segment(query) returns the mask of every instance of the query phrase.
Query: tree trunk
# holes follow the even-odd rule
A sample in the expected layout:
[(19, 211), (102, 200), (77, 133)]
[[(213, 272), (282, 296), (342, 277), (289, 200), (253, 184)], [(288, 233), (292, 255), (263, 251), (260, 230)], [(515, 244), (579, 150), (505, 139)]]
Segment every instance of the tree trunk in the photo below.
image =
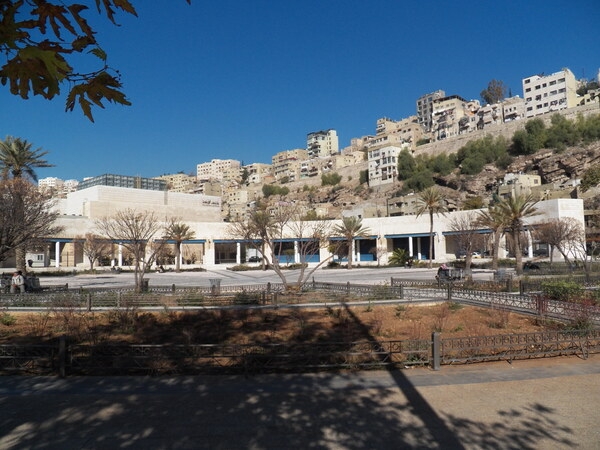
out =
[(180, 265), (181, 255), (180, 242), (176, 242), (175, 245), (175, 270), (176, 272), (180, 272)]
[(523, 270), (522, 253), (520, 234), (520, 230), (517, 229), (516, 231), (513, 231), (513, 243), (515, 248), (516, 270), (517, 275), (521, 275)]
[(434, 212), (430, 211), (430, 225), (429, 246), (429, 257), (428, 268), (432, 268), (433, 254), (433, 213)]
[(348, 258), (347, 269), (352, 269), (353, 255), (353, 243), (352, 239), (349, 239), (347, 242), (348, 247), (347, 258)]
[(500, 241), (502, 233), (501, 234), (500, 230), (496, 230), (494, 233), (494, 240), (492, 252), (493, 252), (492, 257), (492, 270), (498, 270), (499, 250), (500, 245)]
[(25, 276), (26, 272), (26, 251), (24, 245), (20, 246), (15, 249), (15, 257), (16, 261), (15, 265), (17, 271), (21, 271)]

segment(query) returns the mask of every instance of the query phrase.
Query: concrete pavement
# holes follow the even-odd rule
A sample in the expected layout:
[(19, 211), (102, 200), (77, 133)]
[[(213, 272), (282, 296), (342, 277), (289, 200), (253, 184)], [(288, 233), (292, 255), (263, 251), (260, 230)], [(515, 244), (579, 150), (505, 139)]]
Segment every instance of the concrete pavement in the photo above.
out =
[(479, 364), (467, 366), (443, 366), (441, 371), (419, 368), (402, 370), (331, 374), (267, 375), (252, 377), (146, 377), (82, 378), (0, 377), (0, 448), (7, 449), (419, 449), (600, 449), (599, 414), (600, 388), (600, 356), (594, 355), (585, 361), (574, 357)]
[[(210, 279), (220, 279), (222, 285), (259, 284), (270, 282), (281, 283), (280, 278), (271, 270), (267, 271), (257, 270), (235, 272), (219, 267), (212, 267), (203, 272), (196, 272), (186, 271), (178, 273), (172, 272), (159, 273), (151, 272), (145, 276), (149, 281), (150, 286), (162, 286), (174, 284), (178, 286), (210, 286)], [(390, 283), (390, 277), (417, 280), (433, 280), (438, 269), (381, 267), (377, 268), (331, 269), (318, 269), (312, 276), (318, 281), (326, 282), (378, 284)], [(44, 286), (56, 286), (68, 283), (70, 288), (87, 287), (93, 288), (130, 286), (134, 284), (133, 273), (125, 272), (118, 274), (108, 271), (91, 274), (70, 274), (63, 276), (40, 276), (40, 283)], [(476, 270), (472, 272), (475, 279), (488, 280), (493, 279), (493, 272), (489, 270)], [(288, 280), (297, 281), (299, 270), (290, 270), (285, 272)]]

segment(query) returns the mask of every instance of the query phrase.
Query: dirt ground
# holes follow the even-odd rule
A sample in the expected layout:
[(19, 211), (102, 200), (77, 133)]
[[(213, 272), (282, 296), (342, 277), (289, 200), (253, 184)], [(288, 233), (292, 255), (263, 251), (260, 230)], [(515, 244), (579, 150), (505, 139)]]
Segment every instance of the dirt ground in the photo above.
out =
[(70, 342), (97, 344), (104, 343), (174, 344), (317, 342), (344, 342), (370, 339), (389, 340), (428, 339), (433, 331), (442, 331), (446, 337), (475, 336), (535, 332), (547, 329), (533, 318), (506, 311), (471, 307), (445, 303), (432, 306), (358, 306), (350, 308), (255, 310), (207, 310), (183, 312), (177, 311), (148, 312), (136, 310), (126, 310), (102, 312), (80, 312), (72, 310), (58, 310), (34, 313), (0, 311), (0, 344), (39, 344), (51, 341), (62, 335), (68, 335)]

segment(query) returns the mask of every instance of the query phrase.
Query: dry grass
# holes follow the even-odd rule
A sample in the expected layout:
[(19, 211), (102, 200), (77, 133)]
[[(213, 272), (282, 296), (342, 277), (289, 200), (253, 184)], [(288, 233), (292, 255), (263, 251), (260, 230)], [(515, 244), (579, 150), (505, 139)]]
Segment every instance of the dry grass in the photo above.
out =
[(536, 323), (535, 319), (502, 310), (470, 307), (458, 307), (454, 304), (446, 303), (432, 306), (360, 306), (351, 308), (255, 310), (221, 310), (181, 312), (166, 309), (162, 312), (144, 312), (133, 309), (104, 312), (53, 311), (40, 313), (8, 312), (15, 319), (9, 324), (0, 324), (0, 344), (15, 343), (42, 343), (67, 334), (72, 342), (88, 343), (192, 344), (207, 343), (292, 342), (323, 342), (363, 340), (367, 339), (390, 340), (428, 339), (433, 331), (441, 331), (445, 336), (458, 337), (543, 331), (544, 327)]

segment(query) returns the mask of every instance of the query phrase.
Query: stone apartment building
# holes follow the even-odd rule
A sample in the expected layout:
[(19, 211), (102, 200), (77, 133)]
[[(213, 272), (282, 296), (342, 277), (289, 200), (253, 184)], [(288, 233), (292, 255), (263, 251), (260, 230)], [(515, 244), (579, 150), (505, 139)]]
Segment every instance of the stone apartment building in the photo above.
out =
[(198, 184), (196, 176), (191, 175), (182, 173), (178, 173), (174, 174), (165, 174), (154, 178), (166, 181), (168, 190), (173, 192), (190, 193), (195, 192)]
[(567, 108), (571, 108), (578, 105), (578, 98), (577, 94), (578, 82), (574, 75), (568, 68), (562, 70), (549, 75), (533, 75), (522, 80), (523, 94), (525, 99), (526, 117), (528, 118), (547, 113)]
[(246, 182), (250, 184), (259, 184), (264, 182), (265, 178), (272, 174), (273, 167), (271, 164), (259, 163), (254, 163), (246, 165), (241, 169), (247, 171), (248, 175)]
[(69, 193), (77, 190), (79, 185), (79, 181), (73, 179), (65, 180), (55, 177), (47, 177), (38, 180), (38, 186), (40, 190), (44, 192), (48, 192), (52, 195), (58, 197), (64, 197)]
[(524, 119), (526, 116), (525, 100), (518, 96), (505, 99), (501, 104), (502, 106), (502, 112), (503, 122), (511, 122), (511, 121)]
[(541, 186), (542, 185), (540, 176), (531, 174), (521, 174), (510, 173), (506, 174), (498, 187), (498, 195), (503, 198), (509, 198), (519, 196), (527, 196), (532, 194), (532, 190)]
[(432, 135), (435, 140), (440, 140), (466, 133), (476, 130), (479, 119), (476, 112), (481, 108), (478, 100), (471, 100), (469, 101), (458, 95), (454, 95), (436, 99), (433, 102), (432, 124), (431, 129)]
[(209, 162), (202, 163), (197, 165), (197, 177), (198, 181), (222, 180), (227, 177), (231, 178), (241, 170), (241, 165), (240, 161), (229, 159), (225, 160), (219, 159), (213, 159)]
[(331, 129), (325, 130), (313, 132), (307, 134), (307, 141), (306, 148), (309, 158), (326, 157), (337, 154), (339, 151), (339, 144), (336, 130)]
[(377, 120), (376, 129), (376, 135), (375, 139), (385, 136), (394, 136), (398, 138), (395, 142), (387, 142), (386, 144), (392, 145), (397, 144), (408, 145), (413, 152), (417, 145), (417, 144), (426, 134), (421, 124), (419, 125), (418, 116), (410, 116), (410, 117), (396, 121), (388, 118), (381, 118)]
[(417, 119), (419, 124), (423, 127), (424, 131), (429, 132), (431, 131), (433, 123), (433, 112), (434, 108), (433, 103), (435, 100), (443, 98), (446, 96), (445, 91), (441, 90), (438, 90), (431, 93), (423, 95), (417, 99), (416, 103)]
[(399, 153), (402, 151), (402, 147), (398, 146), (386, 146), (368, 151), (368, 163), (369, 185), (372, 187), (387, 184), (394, 183), (397, 178), (398, 174), (397, 162)]
[(300, 162), (308, 159), (308, 151), (303, 149), (293, 149), (280, 152), (276, 154), (272, 157), (272, 161), (273, 175), (277, 181), (278, 181), (285, 177), (290, 181), (294, 181), (298, 179), (300, 175)]

